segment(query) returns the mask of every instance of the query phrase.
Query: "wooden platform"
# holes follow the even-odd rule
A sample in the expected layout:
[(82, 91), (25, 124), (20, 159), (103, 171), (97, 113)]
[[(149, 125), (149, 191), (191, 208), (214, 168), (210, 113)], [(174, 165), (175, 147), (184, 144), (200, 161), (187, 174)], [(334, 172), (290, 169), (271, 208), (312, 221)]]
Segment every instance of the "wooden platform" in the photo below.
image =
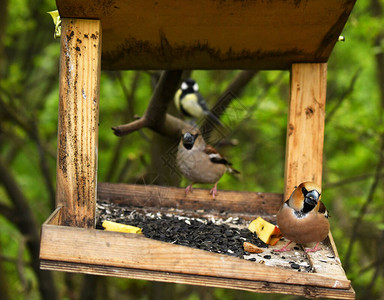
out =
[(102, 24), (103, 32), (102, 69), (289, 69), (293, 63), (305, 63), (326, 62), (346, 22), (356, 0), (323, 0), (297, 1), (293, 0), (263, 1), (224, 1), (206, 0), (184, 1), (160, 0), (155, 1), (141, 0), (126, 1), (118, 0), (110, 1), (56, 0), (61, 18), (100, 19)]
[[(229, 256), (153, 240), (140, 235), (64, 226), (60, 225), (60, 208), (58, 208), (42, 227), (41, 244), (41, 268), (55, 270), (169, 282), (173, 282), (245, 290), (264, 293), (276, 293), (300, 295), (308, 297), (328, 297), (340, 299), (354, 299), (355, 294), (341, 266), (331, 234), (324, 245), (334, 256), (334, 263), (326, 268), (319, 267), (320, 261), (328, 258), (309, 253), (308, 259), (312, 265), (315, 273), (306, 273), (291, 269), (270, 266)], [(142, 206), (160, 211), (175, 207), (187, 214), (191, 211), (198, 212), (202, 215), (207, 214), (220, 216), (225, 211), (226, 215), (240, 216), (245, 219), (252, 219), (258, 216), (273, 220), (282, 199), (282, 194), (221, 191), (215, 201), (207, 197), (208, 191), (195, 189), (193, 194), (185, 198), (184, 189), (163, 187), (100, 183), (98, 187), (98, 201), (108, 201), (125, 205)]]

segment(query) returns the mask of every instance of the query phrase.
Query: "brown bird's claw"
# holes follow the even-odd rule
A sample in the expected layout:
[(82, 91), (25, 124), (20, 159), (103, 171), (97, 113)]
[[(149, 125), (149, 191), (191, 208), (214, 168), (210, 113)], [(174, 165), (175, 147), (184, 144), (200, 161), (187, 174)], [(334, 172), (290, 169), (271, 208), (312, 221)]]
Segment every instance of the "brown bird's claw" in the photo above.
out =
[(282, 247), (284, 248), (273, 250), (275, 252), (287, 252), (293, 250), (290, 248)]
[(191, 184), (187, 186), (185, 190), (185, 194), (187, 197), (188, 193), (193, 193), (192, 184)]
[(312, 252), (316, 252), (320, 250), (322, 250), (322, 248), (318, 247), (319, 243), (319, 241), (315, 246), (314, 248), (305, 249), (306, 254), (307, 253)]
[(217, 194), (217, 182), (214, 187), (210, 190), (210, 195), (211, 193), (214, 200)]
[(287, 248), (292, 242), (293, 241), (289, 241), (286, 245), (284, 245), (281, 249), (273, 250), (275, 252), (285, 252), (293, 250), (291, 248)]

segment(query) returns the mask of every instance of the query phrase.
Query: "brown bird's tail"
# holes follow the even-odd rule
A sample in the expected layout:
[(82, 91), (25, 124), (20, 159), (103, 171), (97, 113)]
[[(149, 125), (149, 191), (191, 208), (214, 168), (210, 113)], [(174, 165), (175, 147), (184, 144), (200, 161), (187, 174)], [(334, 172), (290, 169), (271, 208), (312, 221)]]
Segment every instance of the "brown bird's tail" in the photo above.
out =
[(240, 174), (240, 171), (239, 171), (235, 169), (230, 166), (227, 166), (227, 171), (231, 174), (235, 175), (236, 174)]

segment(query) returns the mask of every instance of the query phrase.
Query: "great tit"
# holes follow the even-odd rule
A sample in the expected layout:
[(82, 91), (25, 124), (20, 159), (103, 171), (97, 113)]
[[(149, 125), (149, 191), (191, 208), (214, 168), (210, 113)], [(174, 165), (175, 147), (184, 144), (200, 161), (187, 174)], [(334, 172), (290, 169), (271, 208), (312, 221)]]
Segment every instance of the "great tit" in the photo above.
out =
[(176, 93), (174, 99), (175, 105), (178, 110), (186, 117), (197, 119), (207, 117), (215, 123), (219, 125), (223, 125), (220, 121), (214, 114), (210, 112), (207, 106), (206, 102), (203, 97), (199, 92), (199, 87), (195, 80), (188, 78), (182, 82), (180, 89)]

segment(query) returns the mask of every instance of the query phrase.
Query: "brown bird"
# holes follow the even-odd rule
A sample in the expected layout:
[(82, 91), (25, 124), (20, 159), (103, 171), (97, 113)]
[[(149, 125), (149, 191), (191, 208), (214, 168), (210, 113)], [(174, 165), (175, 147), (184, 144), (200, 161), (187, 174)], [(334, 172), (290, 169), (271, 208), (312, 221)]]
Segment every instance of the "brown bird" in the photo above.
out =
[(291, 250), (286, 247), (292, 242), (292, 241), (299, 244), (305, 244), (315, 242), (317, 243), (315, 247), (311, 249), (306, 249), (306, 252), (315, 252), (322, 249), (318, 247), (319, 243), (327, 237), (330, 227), (328, 219), (328, 213), (324, 205), (321, 201), (321, 190), (320, 186), (313, 182), (303, 182), (293, 192), (289, 199), (283, 204), (277, 214), (277, 223), (281, 232), (285, 238), (289, 239), (291, 241), (280, 249), (274, 251), (282, 252)]
[(226, 171), (233, 173), (240, 173), (231, 167), (231, 163), (224, 158), (211, 146), (206, 144), (200, 131), (196, 128), (192, 128), (187, 130), (183, 130), (181, 139), (178, 148), (176, 160), (178, 167), (181, 172), (186, 178), (193, 182), (185, 189), (186, 195), (190, 192), (192, 192), (192, 185), (196, 183), (216, 183), (210, 191), (214, 199), (217, 194), (217, 183)]

